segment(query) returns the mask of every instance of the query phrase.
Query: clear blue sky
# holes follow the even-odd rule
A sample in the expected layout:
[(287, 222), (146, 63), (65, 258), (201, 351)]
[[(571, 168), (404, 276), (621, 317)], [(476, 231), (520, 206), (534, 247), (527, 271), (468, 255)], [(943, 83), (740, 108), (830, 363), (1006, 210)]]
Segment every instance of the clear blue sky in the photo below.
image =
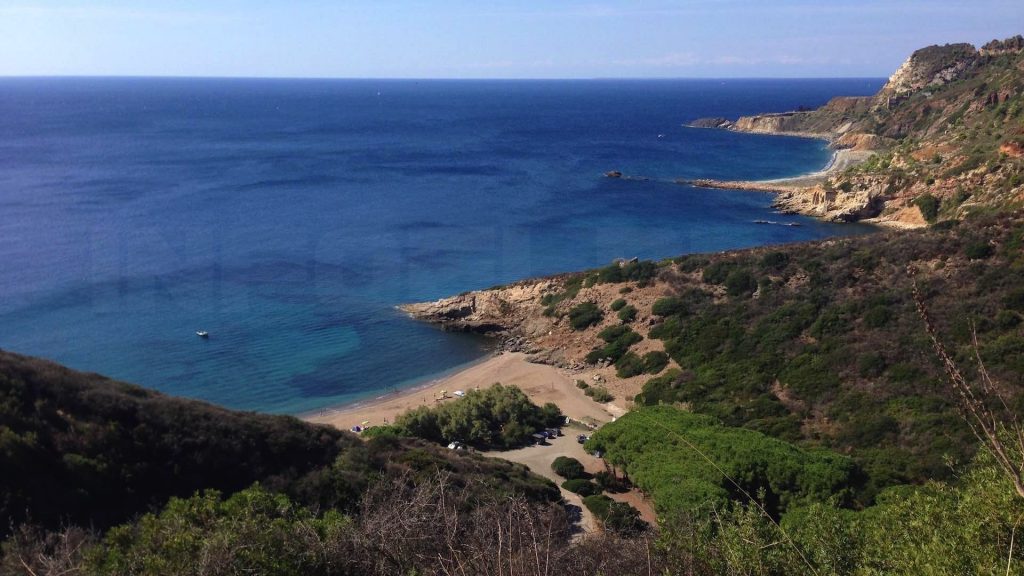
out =
[(585, 0), (336, 0), (332, 1), (270, 0), (85, 0), (1, 0), (0, 5), (0, 75), (155, 75), (190, 76), (529, 78), (644, 77), (769, 77), (886, 76), (913, 50), (930, 44), (965, 41), (975, 44), (1024, 32), (1024, 0), (676, 0)]

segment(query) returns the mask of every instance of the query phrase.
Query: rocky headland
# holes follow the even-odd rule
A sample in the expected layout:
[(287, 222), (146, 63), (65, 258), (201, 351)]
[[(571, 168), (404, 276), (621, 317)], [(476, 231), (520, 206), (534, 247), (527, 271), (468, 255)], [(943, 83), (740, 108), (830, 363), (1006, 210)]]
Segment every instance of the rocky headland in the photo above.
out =
[[(712, 188), (744, 189), (776, 193), (775, 206), (781, 211), (811, 215), (832, 221), (880, 223), (894, 228), (923, 228), (942, 220), (958, 221), (976, 212), (1004, 212), (1024, 203), (1024, 38), (988, 43), (980, 50), (964, 43), (929, 47), (913, 53), (874, 97), (836, 97), (819, 109), (759, 115), (737, 119), (709, 118), (694, 121), (695, 127), (826, 139), (836, 152), (832, 163), (820, 172), (795, 178), (755, 182), (689, 181), (681, 183)], [(477, 332), (499, 338), (502, 350), (526, 353), (531, 361), (555, 366), (579, 375), (582, 381), (607, 387), (625, 408), (653, 374), (681, 367), (671, 358), (654, 371), (635, 370), (641, 359), (665, 354), (667, 344), (651, 332), (665, 320), (655, 303), (684, 294), (701, 302), (729, 303), (737, 289), (756, 301), (766, 289), (800, 292), (815, 274), (808, 272), (776, 277), (770, 272), (759, 280), (716, 276), (715, 268), (731, 269), (730, 260), (753, 261), (768, 257), (791, 258), (766, 248), (719, 255), (698, 256), (657, 263), (621, 260), (602, 270), (538, 279), (401, 307), (407, 314), (449, 330)], [(808, 252), (835, 251), (836, 240), (809, 246)], [(576, 316), (589, 306), (594, 320), (580, 323)], [(619, 172), (608, 172), (606, 178), (629, 178)], [(877, 279), (881, 286), (893, 281), (889, 277)], [(862, 264), (851, 260), (854, 275)]]
[(707, 118), (695, 120), (689, 126), (752, 133), (822, 138), (844, 159), (821, 172), (792, 179), (747, 182), (701, 180), (684, 183), (705, 187), (755, 190), (778, 193), (774, 204), (779, 210), (810, 215), (831, 221), (865, 221), (899, 228), (922, 227), (939, 219), (958, 218), (978, 208), (1019, 205), (1024, 199), (1024, 163), (1020, 162), (1024, 145), (1024, 56), (1024, 39), (1020, 36), (988, 43), (979, 50), (969, 44), (950, 44), (917, 50), (899, 67), (876, 95), (869, 97), (836, 97), (819, 109), (763, 114), (735, 119)]

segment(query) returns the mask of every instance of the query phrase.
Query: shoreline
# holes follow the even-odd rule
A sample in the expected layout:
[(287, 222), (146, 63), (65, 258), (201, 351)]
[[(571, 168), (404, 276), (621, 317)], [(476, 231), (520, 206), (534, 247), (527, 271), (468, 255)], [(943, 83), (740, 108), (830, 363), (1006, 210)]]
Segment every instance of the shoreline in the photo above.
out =
[(490, 351), (479, 358), (453, 367), (446, 370), (417, 379), (412, 380), (410, 384), (406, 385), (391, 386), (383, 391), (378, 391), (361, 399), (330, 405), (322, 408), (304, 411), (293, 415), (295, 417), (305, 421), (313, 421), (321, 417), (328, 416), (333, 413), (350, 412), (383, 403), (408, 395), (412, 395), (428, 389), (440, 382), (454, 375), (473, 368), (477, 365), (487, 362), (500, 355), (500, 352)]
[[(496, 383), (519, 386), (533, 402), (539, 405), (552, 400), (534, 388), (529, 389), (522, 385), (522, 373), (547, 372), (548, 383), (557, 382), (550, 389), (572, 394), (598, 410), (581, 409), (576, 403), (569, 409), (578, 414), (599, 420), (601, 416), (610, 419), (626, 411), (619, 406), (597, 404), (577, 389), (568, 371), (545, 364), (529, 362), (525, 354), (495, 351), (479, 359), (427, 378), (406, 388), (392, 390), (382, 394), (348, 403), (339, 404), (296, 415), (300, 419), (315, 423), (327, 424), (346, 430), (356, 426), (374, 426), (393, 422), (398, 415), (421, 406), (433, 406), (451, 399), (454, 391), (488, 387)], [(830, 175), (861, 163), (876, 152), (844, 148), (833, 151), (828, 161), (821, 169), (797, 176), (764, 180), (727, 181), (710, 179), (686, 180), (674, 180), (678, 184), (688, 184), (696, 187), (753, 191), (779, 194), (814, 186)], [(834, 135), (826, 134), (759, 131), (753, 132), (734, 130), (740, 132), (817, 139), (829, 144), (834, 140)], [(568, 417), (579, 418), (555, 401)], [(394, 308), (410, 316), (413, 315), (400, 304)]]
[(707, 179), (683, 180), (677, 182), (701, 188), (738, 190), (779, 193), (788, 192), (813, 186), (830, 176), (861, 163), (875, 153), (874, 151), (860, 151), (849, 149), (842, 149), (834, 151), (828, 163), (820, 170), (797, 176), (763, 180), (729, 180)]
[(393, 392), (355, 403), (344, 404), (297, 416), (307, 422), (331, 425), (344, 431), (356, 426), (369, 427), (393, 423), (398, 416), (405, 412), (423, 406), (435, 406), (455, 399), (454, 392), (488, 388), (496, 383), (518, 386), (535, 404), (556, 403), (565, 415), (575, 420), (602, 423), (610, 421), (625, 411), (613, 404), (598, 404), (576, 387), (574, 373), (548, 365), (529, 362), (526, 354), (519, 352), (505, 352), (489, 356), (418, 386)]

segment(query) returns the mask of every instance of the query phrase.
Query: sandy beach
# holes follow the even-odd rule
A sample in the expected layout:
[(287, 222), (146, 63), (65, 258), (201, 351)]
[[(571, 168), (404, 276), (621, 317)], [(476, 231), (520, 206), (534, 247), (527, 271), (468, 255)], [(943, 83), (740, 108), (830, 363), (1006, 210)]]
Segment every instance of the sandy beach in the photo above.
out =
[(822, 169), (815, 172), (794, 177), (768, 180), (734, 181), (707, 179), (701, 179), (683, 182), (699, 187), (710, 188), (743, 190), (779, 193), (802, 189), (820, 184), (826, 177), (839, 173), (868, 159), (875, 152), (846, 149), (842, 149), (834, 152), (830, 162)]
[(328, 424), (346, 430), (356, 425), (374, 426), (393, 422), (398, 415), (420, 406), (431, 406), (454, 400), (454, 392), (458, 390), (466, 391), (488, 387), (496, 383), (519, 386), (538, 406), (550, 401), (557, 404), (565, 415), (577, 420), (599, 423), (608, 422), (615, 416), (622, 415), (616, 406), (597, 404), (574, 385), (577, 376), (549, 365), (531, 363), (523, 353), (501, 353), (455, 373), (430, 382), (422, 386), (351, 405), (330, 408), (318, 413), (306, 415), (304, 419), (311, 422)]

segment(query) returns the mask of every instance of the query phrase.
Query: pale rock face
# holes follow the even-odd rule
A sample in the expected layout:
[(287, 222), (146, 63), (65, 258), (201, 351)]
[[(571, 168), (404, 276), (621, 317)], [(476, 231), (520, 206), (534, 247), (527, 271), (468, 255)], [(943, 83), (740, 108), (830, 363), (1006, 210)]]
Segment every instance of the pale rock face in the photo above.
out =
[(870, 151), (884, 149), (889, 143), (887, 139), (873, 134), (849, 132), (843, 134), (832, 142), (832, 147), (836, 149), (849, 149), (863, 151)]
[[(529, 283), (522, 283), (492, 290), (470, 292), (432, 302), (405, 305), (400, 308), (415, 318), (439, 324), (447, 329), (478, 332), (500, 332), (524, 325), (530, 310), (536, 312), (535, 316), (540, 316), (539, 300), (546, 294), (556, 289), (556, 283), (551, 280)], [(531, 318), (527, 324), (535, 331), (542, 331), (550, 326), (550, 321), (544, 322), (540, 318)]]
[[(974, 47), (966, 44), (937, 46), (917, 51), (901, 64), (889, 79), (879, 94), (878, 101), (880, 105), (886, 104), (887, 98), (899, 98), (929, 87), (941, 86), (959, 78), (968, 68), (977, 52)], [(950, 53), (956, 57), (950, 58)]]
[(764, 115), (762, 116), (742, 117), (737, 120), (735, 124), (736, 129), (743, 132), (760, 133), (775, 133), (783, 131), (784, 117), (772, 115)]
[(880, 185), (868, 186), (845, 192), (834, 189), (827, 189), (820, 185), (809, 188), (781, 193), (774, 202), (774, 206), (783, 210), (813, 215), (829, 221), (842, 222), (851, 222), (873, 217), (881, 213), (884, 203), (884, 197)]

